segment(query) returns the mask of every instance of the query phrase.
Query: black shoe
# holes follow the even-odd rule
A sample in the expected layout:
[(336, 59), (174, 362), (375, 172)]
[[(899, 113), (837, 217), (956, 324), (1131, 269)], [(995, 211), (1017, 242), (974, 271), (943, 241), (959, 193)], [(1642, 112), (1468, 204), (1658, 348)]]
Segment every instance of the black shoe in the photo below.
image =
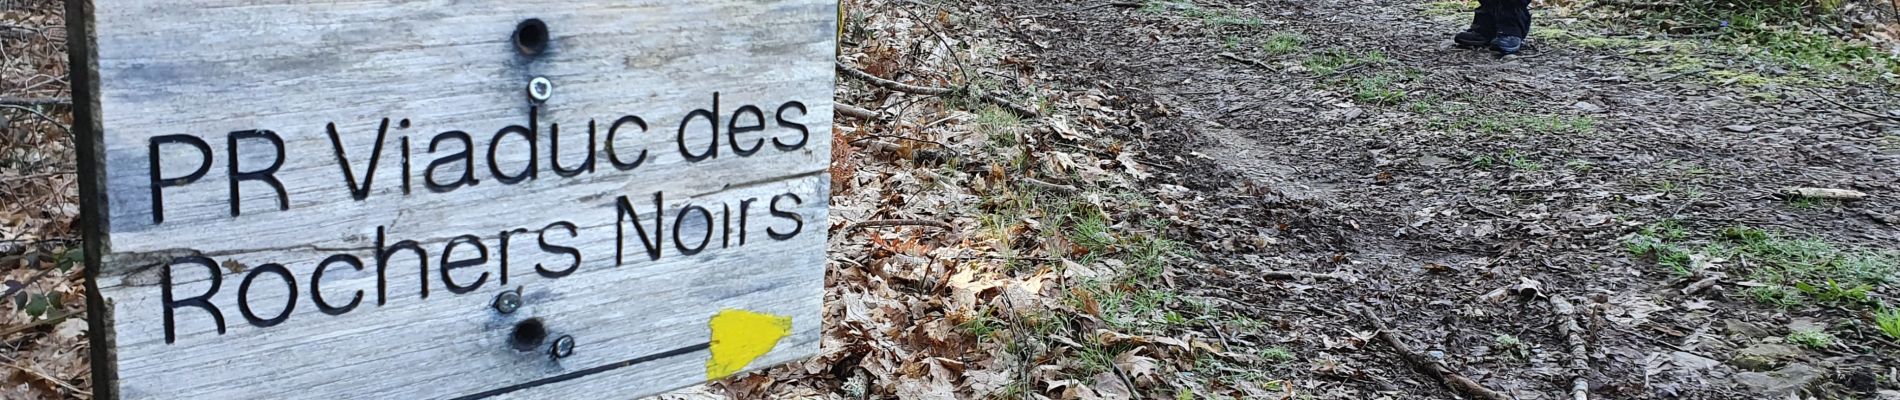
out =
[(1510, 55), (1518, 53), (1524, 44), (1523, 38), (1514, 36), (1501, 36), (1491, 42), (1491, 48), (1503, 55)]
[(1490, 36), (1476, 31), (1468, 30), (1457, 34), (1452, 38), (1456, 44), (1471, 47), (1483, 47), (1488, 45), (1493, 40)]

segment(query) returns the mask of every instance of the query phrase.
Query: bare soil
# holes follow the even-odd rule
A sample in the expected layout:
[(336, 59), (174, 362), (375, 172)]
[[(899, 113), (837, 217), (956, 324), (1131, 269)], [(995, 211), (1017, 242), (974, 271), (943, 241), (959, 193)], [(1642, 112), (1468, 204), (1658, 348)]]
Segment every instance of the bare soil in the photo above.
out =
[[(1201, 295), (1239, 300), (1225, 304), (1278, 328), (1248, 340), (1293, 348), (1304, 359), (1267, 372), (1306, 385), (1300, 392), (1327, 398), (1447, 398), (1456, 394), (1387, 351), (1356, 351), (1344, 342), (1367, 340), (1371, 328), (1352, 314), (1364, 309), (1467, 377), (1519, 399), (1567, 397), (1566, 344), (1542, 295), (1577, 299), (1584, 312), (1591, 393), (1605, 398), (1757, 398), (1765, 393), (1731, 378), (1746, 371), (1725, 363), (1742, 347), (1781, 340), (1793, 324), (1825, 324), (1844, 344), (1797, 355), (1827, 372), (1805, 387), (1821, 397), (1868, 398), (1895, 387), (1891, 369), (1900, 348), (1871, 329), (1862, 309), (1812, 303), (1780, 308), (1749, 300), (1741, 276), (1692, 295), (1679, 291), (1692, 280), (1627, 249), (1630, 235), (1669, 220), (1695, 235), (1713, 235), (1729, 227), (1752, 227), (1864, 249), (1900, 249), (1894, 197), (1900, 193), (1900, 130), (1886, 110), (1900, 109), (1900, 99), (1881, 85), (1848, 83), (1753, 87), (1667, 73), (1620, 50), (1587, 49), (1535, 39), (1536, 51), (1501, 59), (1486, 51), (1452, 47), (1449, 35), (1463, 29), (1463, 17), (1430, 18), (1427, 4), (1401, 1), (1328, 0), (1231, 3), (1227, 7), (1166, 3), (1119, 6), (1069, 2), (1007, 1), (987, 12), (1002, 33), (1039, 51), (1032, 67), (1075, 90), (1099, 90), (1142, 112), (1145, 126), (1123, 132), (1154, 160), (1173, 167), (1152, 181), (1192, 188), (1209, 200), (1196, 217), (1207, 223), (1179, 228), (1199, 245), (1205, 263), (1179, 271)], [(1869, 200), (1803, 204), (1774, 195), (1787, 186), (1841, 188), (1866, 192)], [(1305, 60), (1332, 52), (1383, 54), (1385, 61), (1315, 72)], [(1404, 77), (1389, 85), (1406, 99), (1386, 104), (1358, 96), (1363, 80), (1383, 75)], [(1262, 279), (1263, 270), (1345, 273), (1350, 280), (1295, 281)], [(1289, 32), (1307, 38), (1298, 52), (1261, 52), (1259, 41)], [(1536, 291), (1491, 300), (1486, 293), (1529, 283)], [(1507, 334), (1529, 345), (1527, 354), (1512, 354), (1500, 345)], [(1892, 282), (1874, 289), (1876, 299), (1894, 299)]]

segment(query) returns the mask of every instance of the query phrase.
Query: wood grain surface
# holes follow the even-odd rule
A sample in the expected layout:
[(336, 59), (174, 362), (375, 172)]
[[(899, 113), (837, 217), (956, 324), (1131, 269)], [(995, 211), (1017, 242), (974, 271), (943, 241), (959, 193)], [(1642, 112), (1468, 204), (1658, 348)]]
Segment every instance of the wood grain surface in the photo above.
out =
[[(632, 398), (707, 379), (708, 319), (727, 308), (791, 317), (793, 329), (770, 352), (748, 364), (755, 368), (814, 355), (818, 347), (827, 212), (836, 4), (831, 0), (585, 1), (418, 1), (92, 0), (92, 47), (75, 53), (75, 65), (96, 64), (96, 93), (77, 96), (97, 119), (90, 205), (102, 247), (95, 274), (107, 331), (95, 336), (95, 351), (110, 351), (106, 383), (126, 398)], [(523, 54), (515, 33), (529, 18), (545, 23), (548, 40), (540, 53)], [(510, 341), (516, 326), (532, 317), (546, 324), (546, 339), (523, 351)], [(520, 310), (504, 314), (491, 307), (498, 294), (517, 289), (524, 299)], [(552, 358), (545, 344), (564, 334), (576, 340), (572, 356)], [(538, 76), (554, 84), (545, 104), (528, 99), (527, 84)]]

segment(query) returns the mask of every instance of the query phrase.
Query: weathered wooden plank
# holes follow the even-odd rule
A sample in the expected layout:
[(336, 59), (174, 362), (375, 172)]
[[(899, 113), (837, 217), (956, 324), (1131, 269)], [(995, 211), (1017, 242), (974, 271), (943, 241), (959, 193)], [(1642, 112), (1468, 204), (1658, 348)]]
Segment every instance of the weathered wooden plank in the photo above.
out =
[[(721, 0), (690, 2), (423, 1), (392, 3), (190, 0), (167, 1), (95, 0), (97, 8), (72, 27), (95, 27), (96, 47), (74, 51), (75, 64), (97, 63), (96, 91), (74, 97), (82, 114), (96, 98), (96, 171), (89, 175), (98, 249), (96, 348), (104, 350), (100, 385), (130, 398), (558, 398), (642, 395), (814, 354), (817, 350), (826, 220), (835, 2), (820, 0)], [(786, 330), (767, 353), (737, 355), (715, 326)], [(524, 53), (516, 39), (529, 19), (546, 25), (546, 48)], [(508, 314), (491, 307), (499, 294), (519, 291), (523, 305)], [(545, 103), (530, 100), (528, 85), (537, 77), (553, 84)], [(513, 335), (534, 318), (546, 334), (520, 345)], [(551, 343), (564, 335), (575, 340), (572, 355), (550, 357)]]

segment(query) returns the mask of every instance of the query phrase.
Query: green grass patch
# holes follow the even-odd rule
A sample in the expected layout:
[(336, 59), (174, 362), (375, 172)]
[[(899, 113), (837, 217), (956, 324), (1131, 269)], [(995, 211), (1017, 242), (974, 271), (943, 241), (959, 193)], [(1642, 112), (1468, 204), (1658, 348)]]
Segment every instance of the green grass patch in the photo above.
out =
[(1531, 347), (1520, 339), (1512, 335), (1506, 334), (1499, 334), (1494, 338), (1493, 349), (1511, 356), (1519, 360), (1528, 360), (1531, 355)]
[(1789, 334), (1786, 338), (1788, 342), (1814, 349), (1820, 349), (1830, 347), (1838, 340), (1832, 335), (1820, 329), (1816, 328), (1810, 329), (1797, 330)]
[(1877, 287), (1892, 283), (1900, 269), (1900, 255), (1893, 251), (1839, 246), (1819, 238), (1798, 238), (1754, 228), (1738, 227), (1725, 229), (1708, 239), (1698, 240), (1671, 220), (1648, 226), (1626, 238), (1625, 246), (1632, 254), (1651, 259), (1681, 276), (1692, 273), (1694, 259), (1698, 256), (1710, 261), (1721, 260), (1728, 268), (1739, 267), (1740, 276), (1754, 284), (1745, 294), (1761, 303), (1784, 307), (1799, 305), (1809, 300), (1846, 305), (1868, 305)]
[(1281, 364), (1293, 361), (1298, 358), (1292, 351), (1283, 347), (1274, 346), (1261, 349), (1257, 354), (1261, 359), (1271, 363)]
[(1339, 49), (1335, 49), (1307, 58), (1302, 64), (1306, 69), (1322, 75), (1329, 75), (1346, 68), (1362, 65), (1373, 65), (1386, 63), (1387, 59), (1383, 53), (1378, 51), (1370, 51), (1362, 53), (1354, 53)]
[(1285, 55), (1300, 52), (1307, 41), (1307, 38), (1301, 34), (1289, 32), (1278, 32), (1270, 36), (1262, 43), (1261, 47), (1263, 51), (1270, 55)]
[(1396, 85), (1405, 78), (1397, 75), (1384, 73), (1354, 79), (1354, 98), (1360, 101), (1378, 104), (1393, 105), (1400, 103), (1405, 99), (1405, 92)]
[(1474, 0), (1449, 0), (1447, 1), (1438, 1), (1426, 4), (1423, 14), (1430, 16), (1470, 15), (1480, 4)]
[(987, 106), (977, 110), (975, 121), (975, 130), (986, 137), (994, 148), (1012, 148), (1018, 145), (1017, 129), (1022, 123), (1021, 118), (1014, 113), (996, 106)]
[(1877, 328), (1891, 339), (1900, 340), (1900, 308), (1885, 308), (1874, 315)]

